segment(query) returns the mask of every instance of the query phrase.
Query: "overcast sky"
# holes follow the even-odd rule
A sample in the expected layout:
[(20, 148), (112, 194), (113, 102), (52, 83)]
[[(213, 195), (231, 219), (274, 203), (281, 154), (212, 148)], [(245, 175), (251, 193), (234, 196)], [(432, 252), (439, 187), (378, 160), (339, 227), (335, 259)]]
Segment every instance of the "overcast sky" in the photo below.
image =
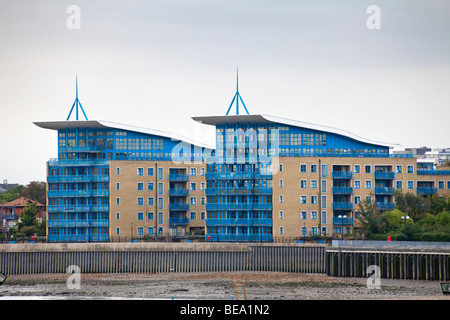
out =
[[(250, 113), (271, 115), (339, 128), (371, 140), (399, 144), (403, 147), (450, 147), (450, 1), (379, 1), (222, 0), (98, 1), (45, 1), (1, 0), (0, 5), (0, 182), (28, 184), (32, 180), (46, 181), (46, 160), (57, 157), (57, 132), (36, 127), (32, 122), (66, 120), (75, 97), (75, 75), (78, 74), (79, 98), (90, 120), (104, 120), (173, 132), (214, 144), (214, 131), (193, 121), (192, 116), (225, 115), (236, 89), (236, 68), (239, 67), (239, 90)], [(80, 7), (80, 29), (69, 29), (67, 24), (74, 16), (66, 11), (71, 4)], [(376, 16), (366, 10), (372, 4), (380, 8), (379, 29), (368, 29), (367, 22)]]

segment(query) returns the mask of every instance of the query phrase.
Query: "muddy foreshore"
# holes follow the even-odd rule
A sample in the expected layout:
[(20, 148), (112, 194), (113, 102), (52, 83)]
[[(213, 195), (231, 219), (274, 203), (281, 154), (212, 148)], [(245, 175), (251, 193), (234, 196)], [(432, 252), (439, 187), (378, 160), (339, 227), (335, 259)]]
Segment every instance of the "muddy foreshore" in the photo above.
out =
[[(235, 281), (244, 282), (248, 300), (333, 300), (390, 299), (448, 299), (442, 295), (439, 282), (429, 281), (381, 279), (381, 289), (368, 289), (366, 278), (340, 278), (332, 277), (322, 274), (300, 274), (276, 272), (223, 272), (219, 273), (170, 273), (148, 274), (80, 274), (79, 285), (74, 281), (70, 274), (44, 274), (10, 275), (0, 288), (0, 299), (151, 299), (226, 300), (236, 299)], [(239, 285), (238, 290), (239, 298), (243, 298), (243, 288)]]

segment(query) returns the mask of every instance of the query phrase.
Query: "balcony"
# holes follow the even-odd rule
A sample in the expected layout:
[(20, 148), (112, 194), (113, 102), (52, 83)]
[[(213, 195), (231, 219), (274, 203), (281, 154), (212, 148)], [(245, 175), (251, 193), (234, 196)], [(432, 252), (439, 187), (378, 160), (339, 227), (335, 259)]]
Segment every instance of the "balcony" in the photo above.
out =
[(54, 205), (48, 205), (47, 208), (47, 212), (51, 213), (60, 212), (109, 212), (109, 205), (58, 205), (52, 206)]
[(208, 195), (231, 195), (262, 194), (272, 194), (272, 188), (262, 188), (255, 187), (253, 188), (206, 188), (205, 190), (205, 194)]
[(395, 207), (395, 203), (393, 202), (375, 202), (375, 208), (379, 210), (393, 210)]
[(273, 239), (272, 234), (207, 234), (206, 239), (208, 240), (206, 241), (223, 242), (272, 242)]
[(189, 210), (189, 204), (187, 203), (169, 203), (169, 210), (172, 211), (185, 211)]
[(333, 217), (333, 224), (336, 225), (353, 225), (353, 217), (340, 218), (338, 217)]
[(393, 195), (395, 188), (391, 187), (375, 187), (375, 194), (384, 195)]
[(353, 203), (351, 202), (333, 202), (333, 210), (352, 210), (353, 208)]
[(83, 235), (47, 235), (47, 241), (50, 242), (109, 242), (109, 234), (91, 235), (81, 234)]
[(375, 179), (379, 179), (392, 180), (395, 178), (395, 172), (380, 171), (376, 171), (374, 174)]
[(240, 219), (226, 218), (220, 218), (216, 219), (214, 218), (210, 218), (206, 220), (206, 226), (210, 227), (215, 226), (272, 226), (272, 219), (268, 218), (262, 218), (248, 219), (244, 218)]
[(437, 193), (437, 188), (435, 187), (417, 187), (417, 194), (433, 195), (433, 194)]
[(185, 226), (189, 225), (189, 218), (185, 217), (175, 217), (173, 218), (169, 217), (169, 225), (172, 226)]
[(272, 210), (272, 203), (207, 203), (205, 206), (207, 211), (222, 210)]
[(54, 219), (48, 219), (47, 222), (48, 227), (109, 227), (109, 219), (102, 219), (88, 220), (76, 219), (72, 220), (64, 219), (52, 220)]
[(353, 193), (353, 188), (351, 187), (333, 187), (333, 194), (336, 195), (348, 195)]
[(186, 188), (170, 188), (169, 191), (169, 196), (187, 196), (189, 194), (189, 190)]
[(251, 172), (235, 172), (221, 173), (217, 173), (213, 172), (215, 173), (206, 173), (205, 177), (207, 181), (208, 180), (212, 180), (219, 179), (223, 180), (240, 179), (269, 179), (273, 178), (271, 173)]
[(332, 173), (333, 179), (352, 179), (352, 171), (333, 171)]
[(180, 182), (185, 182), (189, 181), (189, 175), (187, 174), (169, 174), (169, 181)]
[(56, 175), (52, 176), (47, 176), (47, 182), (108, 182), (109, 180), (109, 175)]

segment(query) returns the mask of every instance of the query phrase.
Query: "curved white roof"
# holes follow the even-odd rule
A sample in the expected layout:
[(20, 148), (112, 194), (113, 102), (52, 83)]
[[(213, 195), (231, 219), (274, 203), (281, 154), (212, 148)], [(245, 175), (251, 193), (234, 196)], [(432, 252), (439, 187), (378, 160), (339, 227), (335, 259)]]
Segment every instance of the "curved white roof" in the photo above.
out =
[(343, 136), (358, 141), (370, 144), (392, 148), (401, 146), (398, 144), (387, 143), (375, 141), (360, 137), (347, 131), (336, 128), (288, 119), (263, 114), (261, 115), (243, 115), (221, 116), (215, 116), (193, 117), (192, 119), (201, 123), (211, 125), (215, 125), (229, 123), (275, 123), (304, 128), (325, 132), (332, 133)]
[(42, 128), (54, 130), (69, 128), (111, 128), (124, 130), (153, 135), (162, 137), (169, 138), (176, 141), (182, 141), (194, 145), (210, 149), (214, 149), (214, 147), (200, 142), (195, 141), (177, 134), (153, 129), (139, 127), (133, 126), (112, 122), (100, 120), (79, 120), (77, 121), (61, 121), (39, 122), (32, 122), (36, 125)]

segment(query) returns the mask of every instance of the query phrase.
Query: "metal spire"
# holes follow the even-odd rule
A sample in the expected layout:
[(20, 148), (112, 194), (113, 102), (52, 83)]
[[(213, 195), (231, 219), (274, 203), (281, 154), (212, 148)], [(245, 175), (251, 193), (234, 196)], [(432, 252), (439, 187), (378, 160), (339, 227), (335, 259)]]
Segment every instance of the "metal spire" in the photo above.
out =
[(237, 74), (236, 89), (236, 93), (234, 96), (228, 109), (226, 115), (228, 115), (235, 100), (236, 100), (236, 115), (239, 115), (239, 100), (240, 100), (247, 114), (249, 114), (249, 113), (241, 96), (239, 93), (238, 86), (238, 68), (237, 70)]
[(88, 119), (82, 106), (81, 103), (78, 98), (78, 89), (77, 78), (77, 74), (76, 76), (76, 98), (72, 106), (68, 116), (66, 120), (67, 121), (68, 121), (75, 106), (76, 106), (76, 119), (78, 122), (79, 118), (78, 111), (78, 107), (80, 107), (83, 114), (85, 118), (85, 120), (89, 120)]

